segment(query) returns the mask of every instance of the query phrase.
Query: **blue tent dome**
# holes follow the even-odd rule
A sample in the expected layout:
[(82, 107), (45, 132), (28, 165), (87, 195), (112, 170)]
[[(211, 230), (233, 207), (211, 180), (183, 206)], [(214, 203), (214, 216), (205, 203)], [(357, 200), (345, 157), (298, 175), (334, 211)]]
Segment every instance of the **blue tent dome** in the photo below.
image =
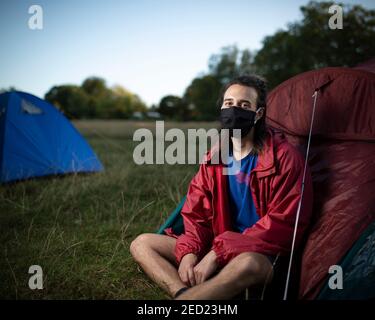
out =
[(79, 172), (95, 172), (103, 170), (103, 166), (98, 158), (89, 145), (68, 119), (51, 104), (28, 93), (14, 91), (0, 94), (0, 183), (49, 175), (54, 175)]

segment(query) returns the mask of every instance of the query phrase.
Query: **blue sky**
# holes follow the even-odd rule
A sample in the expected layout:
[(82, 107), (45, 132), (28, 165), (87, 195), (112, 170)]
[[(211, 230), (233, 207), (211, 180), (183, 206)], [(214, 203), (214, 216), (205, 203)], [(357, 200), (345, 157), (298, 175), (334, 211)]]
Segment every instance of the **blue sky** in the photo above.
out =
[[(0, 88), (14, 86), (18, 89), (29, 92), (41, 97), (54, 85), (68, 84), (80, 84), (86, 77), (95, 75), (103, 77), (109, 86), (119, 84), (136, 93), (149, 105), (156, 103), (166, 94), (181, 95), (192, 79), (200, 73), (207, 71), (207, 63), (210, 55), (219, 52), (223, 46), (235, 44), (241, 49), (247, 48), (254, 50), (261, 48), (261, 40), (267, 35), (271, 35), (278, 29), (285, 28), (288, 23), (301, 18), (299, 7), (309, 1), (297, 0), (272, 1), (230, 0), (192, 0), (188, 1), (170, 0), (99, 0), (95, 1), (81, 0), (48, 1), (36, 0), (0, 0), (0, 34), (2, 46), (0, 52)], [(28, 25), (29, 14), (27, 9), (33, 4), (39, 4), (43, 7), (44, 30), (29, 30)], [(368, 8), (375, 8), (375, 0), (350, 0), (343, 3), (361, 4)]]

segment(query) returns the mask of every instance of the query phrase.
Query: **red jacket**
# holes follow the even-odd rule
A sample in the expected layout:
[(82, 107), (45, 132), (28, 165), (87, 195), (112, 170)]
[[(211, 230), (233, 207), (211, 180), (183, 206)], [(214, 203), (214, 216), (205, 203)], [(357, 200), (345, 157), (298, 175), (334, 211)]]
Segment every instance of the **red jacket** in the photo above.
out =
[[(243, 252), (255, 252), (267, 255), (287, 255), (291, 249), (296, 214), (301, 194), (301, 189), (304, 165), (304, 158), (297, 149), (288, 142), (282, 133), (269, 129), (263, 150), (258, 156), (257, 165), (251, 172), (249, 181), (256, 211), (260, 219), (251, 227), (246, 229), (241, 233), (233, 231), (229, 205), (227, 176), (222, 174), (223, 164), (210, 164), (211, 153), (207, 153), (207, 161), (201, 164), (198, 172), (193, 178), (189, 186), (186, 200), (181, 212), (185, 229), (184, 233), (177, 237), (175, 251), (176, 260), (179, 264), (183, 256), (189, 253), (194, 253), (201, 259), (212, 248), (217, 255), (219, 266), (223, 266), (237, 255)], [(301, 241), (302, 236), (309, 222), (312, 209), (313, 194), (311, 174), (309, 168), (306, 174), (304, 191), (297, 234), (296, 249)], [(167, 234), (174, 236), (170, 230), (166, 230)]]

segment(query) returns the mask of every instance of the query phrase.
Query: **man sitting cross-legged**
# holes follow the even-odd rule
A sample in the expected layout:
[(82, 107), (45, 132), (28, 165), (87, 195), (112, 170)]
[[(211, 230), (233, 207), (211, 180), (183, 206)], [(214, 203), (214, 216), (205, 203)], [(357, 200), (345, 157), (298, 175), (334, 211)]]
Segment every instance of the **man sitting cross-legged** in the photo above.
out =
[[(184, 233), (176, 236), (171, 228), (165, 230), (166, 235), (150, 234), (139, 235), (131, 244), (130, 249), (133, 256), (150, 278), (163, 288), (173, 297), (180, 299), (229, 299), (234, 297), (246, 288), (250, 290), (263, 287), (275, 278), (276, 269), (272, 268), (274, 262), (280, 257), (288, 257), (291, 249), (297, 210), (301, 200), (300, 215), (295, 244), (298, 249), (309, 222), (312, 209), (312, 182), (309, 168), (306, 169), (303, 198), (301, 193), (304, 168), (304, 159), (297, 149), (290, 145), (282, 133), (267, 127), (265, 123), (266, 101), (266, 92), (264, 80), (256, 76), (241, 76), (231, 81), (223, 88), (219, 101), (221, 123), (223, 129), (228, 129), (230, 147), (227, 161), (212, 162), (214, 149), (207, 153), (205, 161), (200, 165), (199, 170), (190, 183), (185, 203), (181, 211), (184, 224)], [(233, 130), (239, 128), (240, 136)], [(231, 163), (237, 165), (227, 167)]]

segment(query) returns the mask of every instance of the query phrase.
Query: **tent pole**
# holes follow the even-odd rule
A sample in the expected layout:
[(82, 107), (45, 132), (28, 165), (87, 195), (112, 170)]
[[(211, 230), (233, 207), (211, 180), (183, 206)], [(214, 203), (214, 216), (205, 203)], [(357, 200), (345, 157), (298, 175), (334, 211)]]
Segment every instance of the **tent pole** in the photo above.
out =
[(294, 229), (293, 236), (291, 251), (290, 256), (286, 281), (284, 293), (283, 300), (287, 300), (289, 286), (291, 269), (293, 261), (293, 257), (295, 248), (295, 243), (298, 226), (299, 220), (302, 201), (304, 189), (305, 180), (307, 165), (310, 146), (312, 131), (315, 112), (316, 104), (318, 94), (318, 90), (317, 88), (312, 96), (314, 98), (313, 103), (312, 118), (311, 118), (309, 134), (304, 167), (302, 183), (301, 192), (301, 196), (298, 205)]

